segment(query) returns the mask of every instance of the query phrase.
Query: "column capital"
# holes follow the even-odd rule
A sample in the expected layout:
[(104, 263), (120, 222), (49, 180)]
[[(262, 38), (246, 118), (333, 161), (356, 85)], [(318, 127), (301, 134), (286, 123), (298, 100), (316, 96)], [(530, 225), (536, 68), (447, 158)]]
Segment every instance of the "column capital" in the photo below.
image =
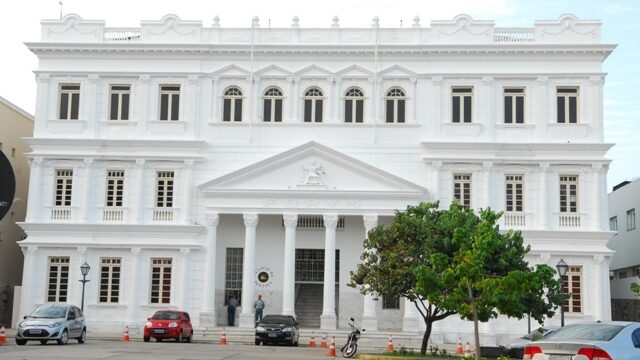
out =
[(83, 246), (79, 246), (75, 249), (81, 254), (82, 254), (86, 253), (87, 247)]
[(374, 228), (378, 225), (378, 215), (376, 214), (364, 214), (363, 217), (364, 225), (367, 232)]
[(133, 247), (135, 248), (131, 248), (130, 250), (133, 255), (137, 255), (141, 252), (141, 248), (139, 247)]
[(596, 164), (592, 164), (592, 170), (597, 173), (600, 172), (603, 167), (603, 165), (599, 163), (594, 163)]
[(257, 213), (252, 212), (248, 212), (243, 214), (243, 218), (245, 226), (248, 227), (256, 227), (258, 223), (259, 219), (259, 217)]
[(492, 167), (493, 169), (494, 163), (492, 162), (483, 162), (482, 164), (484, 169), (486, 170), (490, 170)]
[(86, 158), (84, 159), (83, 160), (84, 165), (85, 163), (85, 167), (89, 167), (94, 163), (94, 159), (92, 158)]
[(139, 81), (143, 83), (144, 84), (148, 83), (150, 80), (150, 75), (144, 74), (139, 76)]
[(293, 228), (297, 227), (298, 217), (298, 215), (294, 213), (284, 213), (283, 216), (284, 223), (286, 228)]
[(549, 80), (550, 79), (546, 76), (539, 76), (541, 77), (537, 77), (536, 80), (535, 80), (538, 85), (545, 85)]
[(37, 251), (38, 247), (34, 245), (29, 245), (31, 246), (25, 246), (21, 247), (21, 249), (23, 253), (23, 255), (32, 255)]
[(190, 252), (190, 249), (188, 248), (182, 248), (181, 247), (180, 252), (183, 257), (187, 256)]
[(330, 228), (335, 229), (337, 225), (338, 219), (338, 215), (336, 214), (324, 214), (323, 217), (324, 224), (325, 228), (329, 229)]
[(541, 171), (545, 172), (549, 170), (550, 164), (548, 163), (540, 163), (539, 166)]
[(434, 161), (432, 162), (432, 166), (435, 170), (439, 170), (442, 166), (443, 165), (442, 161)]
[(136, 158), (135, 163), (137, 167), (141, 167), (141, 168), (145, 166), (146, 162), (146, 160), (144, 159), (137, 159)]
[(549, 253), (541, 253), (539, 256), (542, 262), (543, 261), (544, 263), (548, 263), (551, 257), (551, 254)]
[(209, 226), (215, 227), (218, 226), (219, 222), (219, 215), (218, 213), (210, 212), (208, 213), (206, 213), (205, 218), (206, 225)]
[(593, 256), (594, 260), (599, 265), (604, 261), (605, 257), (605, 256), (601, 254), (597, 254)]

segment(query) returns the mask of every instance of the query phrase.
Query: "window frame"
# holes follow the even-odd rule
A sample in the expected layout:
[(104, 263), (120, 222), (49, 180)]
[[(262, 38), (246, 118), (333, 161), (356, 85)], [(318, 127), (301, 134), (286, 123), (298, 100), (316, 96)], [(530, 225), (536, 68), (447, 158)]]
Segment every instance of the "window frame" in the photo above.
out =
[(114, 208), (119, 208), (124, 207), (124, 190), (126, 175), (126, 170), (121, 170), (111, 169), (106, 171), (105, 192), (105, 207)]
[[(304, 91), (303, 100), (303, 122), (308, 123), (323, 123), (324, 114), (325, 98), (323, 90), (317, 86), (312, 86)], [(310, 104), (309, 113), (310, 115), (307, 121), (307, 104)], [(318, 93), (314, 95), (309, 94), (315, 91)], [(318, 109), (320, 109), (319, 112), (320, 118), (318, 121)], [(321, 105), (318, 107), (318, 101)], [(306, 102), (310, 100), (310, 103)]]
[[(222, 121), (227, 123), (242, 122), (243, 112), (243, 104), (244, 94), (242, 90), (239, 86), (233, 85), (229, 86), (224, 90), (222, 98)], [(228, 107), (226, 106), (228, 101)], [(229, 112), (227, 115), (227, 109)]]
[[(343, 97), (344, 113), (344, 123), (364, 123), (365, 104), (364, 103), (365, 99), (365, 95), (363, 90), (358, 87), (354, 86), (348, 88), (345, 92)], [(349, 113), (349, 106), (351, 110)]]
[[(575, 214), (579, 213), (580, 205), (580, 179), (579, 175), (573, 174), (560, 174), (559, 177), (559, 194), (558, 192), (559, 200), (559, 212), (563, 214)], [(575, 185), (575, 204), (572, 206), (571, 195), (571, 185)], [(564, 191), (568, 193), (563, 201), (563, 186), (567, 188)], [(563, 208), (565, 209), (563, 212)]]
[[(520, 213), (524, 212), (525, 208), (525, 176), (522, 174), (505, 174), (505, 211), (510, 212), (516, 212)], [(512, 191), (511, 198), (511, 205), (510, 202), (510, 190)], [(519, 200), (518, 198), (518, 189), (520, 193)], [(517, 188), (519, 184), (520, 189)], [(512, 185), (510, 189), (510, 185)], [(520, 203), (518, 206), (518, 202)]]
[[(562, 277), (562, 284), (563, 294), (572, 294), (569, 298), (565, 300), (563, 305), (565, 313), (569, 313), (582, 314), (584, 305), (584, 301), (583, 290), (584, 288), (582, 272), (583, 268), (581, 265), (570, 265), (566, 275)], [(573, 291), (575, 282), (574, 277), (578, 277), (578, 283), (579, 291), (577, 294)], [(575, 311), (575, 301), (579, 302), (578, 311)]]
[[(175, 189), (175, 171), (169, 170), (156, 170), (155, 195), (155, 208), (173, 208), (174, 203)], [(165, 181), (168, 183), (161, 183)]]
[[(178, 83), (167, 83), (165, 84), (159, 84), (159, 108), (158, 119), (161, 121), (180, 121), (181, 101), (181, 97), (182, 85)], [(165, 119), (162, 118), (163, 100), (163, 95), (167, 95), (167, 118)], [(175, 95), (178, 98), (176, 102), (178, 109), (176, 113), (176, 119), (173, 118), (174, 112), (173, 113), (174, 99)], [(168, 88), (176, 88), (177, 86), (178, 90)]]
[(635, 209), (636, 208), (633, 208), (626, 211), (627, 227), (627, 231), (632, 231), (636, 229)]
[[(81, 111), (80, 107), (81, 93), (82, 88), (81, 83), (60, 83), (58, 87), (58, 111), (57, 115), (59, 120), (79, 120), (79, 115)], [(63, 95), (67, 95), (67, 100), (65, 105), (63, 107)], [(77, 87), (77, 89), (64, 89), (64, 87)], [(63, 108), (66, 108), (65, 113), (67, 115), (63, 117)], [(76, 114), (74, 118), (74, 106)], [(75, 101), (77, 104), (73, 105)]]
[[(110, 303), (118, 304), (120, 299), (120, 292), (122, 281), (122, 258), (118, 257), (100, 257), (100, 278), (98, 288), (98, 302), (103, 304)], [(113, 280), (117, 278), (116, 285)], [(105, 289), (103, 289), (103, 285), (107, 285)], [(117, 273), (117, 277), (113, 275)]]
[[(561, 124), (576, 124), (580, 123), (580, 86), (574, 85), (569, 85), (565, 86), (556, 86), (556, 123)], [(575, 121), (571, 121), (571, 105), (570, 105), (572, 96), (575, 100)], [(564, 108), (562, 122), (560, 116), (561, 113), (559, 103), (560, 105), (560, 99), (563, 99), (563, 106)], [(572, 90), (575, 90), (575, 92), (568, 92)]]
[(618, 225), (617, 216), (614, 216), (609, 218), (609, 227), (610, 231), (618, 231)]
[[(390, 124), (406, 123), (407, 117), (407, 101), (408, 97), (407, 94), (402, 87), (395, 86), (388, 89), (385, 93), (384, 104), (385, 102), (385, 123)], [(389, 109), (389, 102), (392, 101), (391, 114)], [(390, 114), (392, 117), (390, 119)]]
[[(474, 111), (475, 93), (475, 89), (473, 85), (456, 85), (451, 87), (450, 93), (451, 95), (451, 123), (460, 124), (467, 124), (474, 123)], [(459, 116), (456, 120), (455, 115), (456, 98), (458, 98), (458, 114)], [(465, 97), (470, 97), (469, 104), (469, 109), (465, 108), (467, 103)], [(467, 113), (470, 114), (467, 122)], [(469, 90), (466, 92), (462, 91), (464, 90)]]
[(228, 305), (228, 300), (232, 294), (237, 294), (238, 305), (241, 305), (242, 294), (243, 276), (244, 248), (229, 247), (225, 247), (225, 259), (224, 298), (224, 306)]
[[(263, 114), (263, 122), (283, 122), (284, 104), (284, 93), (279, 87), (275, 86), (269, 86), (263, 93), (263, 102), (262, 106)], [(267, 120), (267, 103), (269, 103), (269, 116)], [(278, 111), (278, 101), (279, 103), (279, 114)], [(273, 94), (277, 92), (277, 94)]]
[[(109, 85), (109, 94), (108, 121), (130, 121), (131, 105), (131, 97), (132, 93), (131, 88), (132, 88), (131, 84), (126, 84), (114, 83)], [(116, 111), (117, 113), (115, 118), (113, 118), (113, 100), (114, 102), (113, 95), (117, 95), (117, 107)], [(125, 95), (127, 100), (126, 113), (126, 118), (123, 118), (123, 106)], [(116, 87), (129, 87), (126, 90), (122, 89), (113, 89)]]
[[(461, 205), (470, 209), (472, 205), (472, 182), (473, 178), (471, 173), (453, 173), (453, 199), (455, 202), (456, 198)], [(468, 190), (468, 202), (465, 202), (464, 196), (466, 191), (464, 190)], [(468, 185), (467, 189), (465, 189), (465, 184), (469, 184)], [(458, 191), (459, 195), (455, 195)]]
[[(527, 96), (526, 87), (522, 86), (507, 86), (503, 88), (503, 123), (507, 125), (523, 125), (527, 123), (526, 118), (526, 104)], [(511, 98), (511, 110), (510, 108), (511, 121), (507, 122), (507, 111), (508, 107), (507, 102), (507, 98)], [(522, 98), (522, 118), (518, 120), (518, 98)]]
[(73, 177), (74, 173), (73, 169), (56, 169), (55, 172), (54, 186), (53, 203), (55, 207), (68, 207), (72, 206), (73, 202)]
[[(47, 263), (47, 281), (46, 294), (47, 302), (67, 302), (69, 295), (69, 284), (70, 262), (70, 257), (66, 256), (49, 256)], [(52, 274), (52, 270), (53, 266), (57, 268), (55, 279)], [(66, 269), (66, 278), (62, 276)], [(56, 283), (51, 283), (54, 278)], [(62, 290), (63, 284), (66, 289)], [(53, 290), (54, 294), (50, 295)]]
[[(150, 269), (149, 304), (171, 304), (171, 292), (173, 271), (173, 262), (171, 257), (154, 257), (150, 259)], [(157, 293), (156, 297), (158, 299), (154, 302), (154, 267), (159, 268), (158, 285)], [(166, 295), (167, 291), (163, 288), (167, 285), (168, 281), (168, 295)], [(165, 276), (167, 272), (166, 269), (168, 269), (168, 280)]]
[(382, 299), (381, 304), (382, 310), (400, 310), (400, 297), (391, 297), (391, 298), (382, 296)]

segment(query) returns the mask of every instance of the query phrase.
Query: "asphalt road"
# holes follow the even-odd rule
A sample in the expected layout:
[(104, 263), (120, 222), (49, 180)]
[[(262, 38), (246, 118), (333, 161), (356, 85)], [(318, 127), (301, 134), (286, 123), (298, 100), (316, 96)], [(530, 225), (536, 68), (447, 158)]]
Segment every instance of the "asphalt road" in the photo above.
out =
[(130, 342), (95, 340), (88, 339), (84, 345), (72, 340), (67, 345), (59, 346), (54, 342), (43, 346), (38, 342), (29, 342), (24, 346), (17, 346), (13, 340), (9, 338), (9, 343), (0, 347), (0, 359), (7, 360), (86, 359), (143, 360), (147, 359), (160, 360), (195, 360), (199, 359), (216, 360), (232, 360), (236, 359), (249, 360), (282, 359), (327, 359), (327, 349), (300, 347), (240, 345), (229, 345), (225, 346), (209, 344), (164, 342), (160, 343), (152, 341), (148, 343), (134, 341)]

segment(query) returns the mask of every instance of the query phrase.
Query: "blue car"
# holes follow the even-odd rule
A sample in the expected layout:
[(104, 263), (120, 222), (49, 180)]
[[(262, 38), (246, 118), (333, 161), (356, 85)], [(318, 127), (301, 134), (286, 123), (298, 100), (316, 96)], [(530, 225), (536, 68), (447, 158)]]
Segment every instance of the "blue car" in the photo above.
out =
[(54, 340), (60, 345), (65, 345), (71, 339), (75, 339), (81, 344), (85, 342), (86, 338), (86, 326), (85, 319), (80, 309), (73, 305), (56, 303), (49, 303), (39, 306), (30, 314), (23, 319), (18, 325), (18, 329), (15, 340), (18, 345), (24, 345), (29, 341), (38, 341), (42, 344), (46, 344), (49, 340)]

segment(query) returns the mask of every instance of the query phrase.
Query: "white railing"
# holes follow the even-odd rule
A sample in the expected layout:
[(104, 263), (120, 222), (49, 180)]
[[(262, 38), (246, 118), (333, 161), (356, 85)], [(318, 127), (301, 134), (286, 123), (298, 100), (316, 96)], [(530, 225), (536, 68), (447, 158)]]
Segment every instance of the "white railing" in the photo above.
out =
[(104, 38), (103, 36), (104, 41), (139, 41), (141, 38), (141, 33), (140, 29), (118, 28), (111, 28), (104, 32)]
[(106, 207), (104, 208), (103, 209), (103, 219), (102, 217), (103, 222), (124, 222), (125, 216), (125, 209), (121, 207)]
[(581, 227), (581, 215), (576, 213), (560, 213), (559, 216), (559, 227), (562, 228), (577, 228)]
[(67, 221), (72, 219), (72, 209), (71, 207), (67, 207), (57, 206), (58, 207), (53, 207), (51, 213), (51, 220), (54, 221)]
[(522, 228), (526, 227), (526, 213), (522, 212), (505, 212), (504, 215), (504, 223), (506, 227), (511, 227)]
[(493, 40), (497, 43), (534, 43), (535, 39), (534, 29), (502, 29), (496, 28), (494, 31), (494, 35)]
[(174, 220), (174, 213), (175, 209), (173, 208), (154, 208), (153, 211), (153, 219), (152, 217), (153, 222), (160, 223), (172, 223)]

